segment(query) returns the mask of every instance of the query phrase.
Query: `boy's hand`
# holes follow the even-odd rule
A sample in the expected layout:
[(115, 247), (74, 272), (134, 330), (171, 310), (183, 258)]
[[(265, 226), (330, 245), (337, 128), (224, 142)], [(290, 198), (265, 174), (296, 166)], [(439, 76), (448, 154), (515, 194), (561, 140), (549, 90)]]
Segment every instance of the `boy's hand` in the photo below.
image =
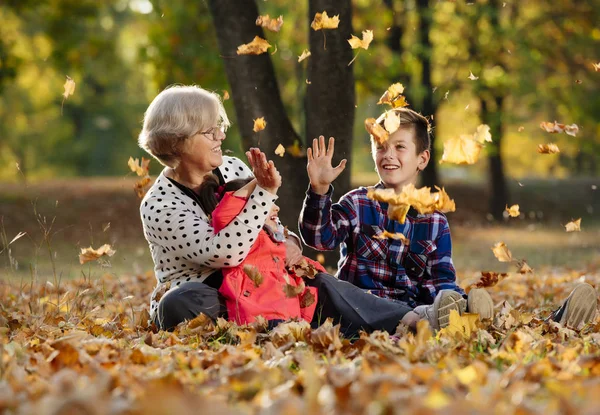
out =
[(334, 150), (334, 138), (330, 137), (327, 149), (325, 147), (325, 141), (324, 136), (320, 136), (318, 140), (314, 138), (312, 148), (307, 148), (307, 159), (308, 157), (307, 170), (312, 190), (316, 193), (321, 195), (326, 194), (329, 189), (330, 184), (338, 177), (345, 168), (347, 160), (343, 159), (338, 166), (334, 168), (331, 163)]
[(257, 148), (251, 148), (246, 154), (247, 158), (256, 180), (256, 182), (259, 186), (273, 194), (276, 194), (278, 189), (282, 185), (282, 180), (280, 174), (274, 165), (273, 161), (267, 161), (265, 154)]

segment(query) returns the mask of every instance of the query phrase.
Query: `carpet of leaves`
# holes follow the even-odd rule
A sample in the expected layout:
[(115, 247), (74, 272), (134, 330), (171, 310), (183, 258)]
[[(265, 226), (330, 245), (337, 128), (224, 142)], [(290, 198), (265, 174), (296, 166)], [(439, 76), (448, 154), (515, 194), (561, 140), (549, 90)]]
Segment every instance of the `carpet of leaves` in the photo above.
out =
[(567, 295), (576, 283), (585, 281), (595, 285), (600, 279), (600, 273), (595, 269), (583, 271), (549, 269), (526, 275), (511, 274), (490, 290), (496, 304), (494, 321), (478, 323), (477, 329), (445, 331), (434, 336), (423, 323), (415, 335), (401, 326), (394, 337), (380, 331), (351, 340), (340, 338), (339, 329), (328, 321), (314, 331), (304, 322), (289, 322), (268, 332), (260, 322), (248, 327), (238, 327), (221, 319), (215, 323), (202, 316), (179, 326), (174, 332), (159, 332), (147, 323), (147, 302), (155, 280), (149, 275), (117, 278), (113, 276), (41, 284), (0, 282), (0, 413), (61, 414), (190, 414), (199, 412), (268, 414), (369, 413), (484, 413), (515, 414), (596, 413), (600, 403), (600, 323), (596, 321), (576, 332), (544, 319)]

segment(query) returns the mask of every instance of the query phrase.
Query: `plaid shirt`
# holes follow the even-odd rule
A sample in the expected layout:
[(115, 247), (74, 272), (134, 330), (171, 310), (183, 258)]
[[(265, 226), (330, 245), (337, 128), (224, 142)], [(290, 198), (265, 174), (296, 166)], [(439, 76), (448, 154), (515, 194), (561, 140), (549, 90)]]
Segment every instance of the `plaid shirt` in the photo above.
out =
[[(454, 290), (464, 295), (464, 291), (456, 284), (456, 277), (451, 255), (451, 237), (446, 216), (437, 211), (428, 215), (421, 215), (411, 208), (403, 225), (387, 217), (388, 204), (367, 198), (367, 188), (361, 187), (345, 194), (336, 205), (331, 203), (332, 185), (328, 192), (325, 196), (314, 193), (309, 186), (300, 217), (299, 225), (302, 238), (307, 245), (319, 250), (333, 250), (340, 246), (341, 256), (338, 266), (337, 277), (350, 282), (376, 295), (405, 302), (412, 306), (432, 303), (438, 291), (445, 289)], [(392, 233), (402, 233), (410, 240), (409, 245), (405, 245), (399, 240), (373, 238), (385, 230)], [(382, 189), (384, 185), (380, 182), (374, 187)]]

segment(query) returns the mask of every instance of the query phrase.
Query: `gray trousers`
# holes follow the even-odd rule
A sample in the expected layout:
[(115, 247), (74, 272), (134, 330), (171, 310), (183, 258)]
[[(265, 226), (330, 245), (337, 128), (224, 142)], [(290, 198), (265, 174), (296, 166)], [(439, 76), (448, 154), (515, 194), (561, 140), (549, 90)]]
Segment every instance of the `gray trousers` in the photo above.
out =
[[(401, 302), (381, 298), (366, 292), (350, 283), (338, 279), (328, 274), (320, 273), (313, 279), (305, 279), (306, 284), (317, 288), (318, 292), (317, 306), (311, 325), (315, 329), (328, 318), (332, 318), (335, 324), (340, 324), (340, 331), (346, 337), (352, 337), (357, 336), (360, 329), (370, 332), (377, 330), (383, 330), (393, 334), (399, 322), (406, 313), (413, 310), (409, 306)], [(171, 290), (160, 299), (155, 322), (160, 329), (171, 330), (181, 322), (192, 319), (201, 313), (205, 314), (214, 319), (221, 317), (226, 318), (227, 312), (224, 299), (215, 288), (199, 282), (187, 282)]]

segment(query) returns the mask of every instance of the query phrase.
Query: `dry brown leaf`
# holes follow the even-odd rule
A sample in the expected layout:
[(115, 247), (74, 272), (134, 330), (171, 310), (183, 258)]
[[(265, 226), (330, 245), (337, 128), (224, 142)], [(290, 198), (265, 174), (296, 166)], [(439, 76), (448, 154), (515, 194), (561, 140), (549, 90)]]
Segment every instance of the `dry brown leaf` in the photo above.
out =
[(313, 20), (311, 24), (311, 28), (316, 31), (326, 29), (334, 29), (338, 28), (340, 20), (339, 19), (339, 14), (332, 17), (328, 16), (326, 10), (321, 13), (316, 13)]
[(402, 94), (404, 90), (404, 86), (400, 83), (393, 83), (380, 98), (377, 104), (387, 104), (395, 108), (404, 107), (408, 105), (405, 98)]
[(109, 257), (114, 255), (116, 251), (112, 249), (109, 244), (105, 244), (96, 250), (91, 247), (86, 248), (82, 248), (79, 257), (80, 264), (83, 264), (87, 262), (97, 260), (103, 256), (107, 256)]
[(301, 62), (307, 58), (311, 56), (311, 52), (307, 49), (306, 48), (298, 58), (298, 62)]
[(481, 271), (481, 276), (478, 281), (471, 285), (471, 287), (478, 288), (486, 288), (495, 286), (499, 282), (509, 275), (506, 273), (502, 273), (487, 271)]
[(517, 272), (521, 274), (533, 273), (533, 269), (529, 266), (525, 260), (521, 260), (523, 261), (519, 261), (517, 265), (518, 269)]
[(297, 285), (295, 286), (288, 283), (284, 283), (283, 289), (284, 293), (287, 298), (292, 298), (298, 296), (304, 292), (305, 290), (305, 285), (303, 281), (302, 281)]
[(308, 289), (307, 289), (301, 294), (300, 299), (300, 308), (306, 308), (310, 306), (315, 303), (316, 299), (312, 292)]
[(299, 277), (304, 278), (314, 279), (315, 277), (320, 271), (314, 266), (304, 258), (303, 258), (295, 264), (291, 265), (289, 269), (294, 272), (295, 275)]
[(379, 234), (374, 236), (374, 238), (379, 239), (392, 239), (399, 240), (405, 245), (409, 245), (410, 241), (404, 234), (400, 233), (393, 233), (389, 232), (385, 229), (383, 232)]
[(365, 121), (365, 127), (367, 131), (376, 142), (381, 145), (386, 142), (389, 138), (389, 133), (379, 124), (375, 118), (367, 118)]
[(143, 198), (148, 189), (148, 188), (151, 183), (151, 178), (148, 176), (146, 176), (137, 181), (134, 185), (134, 189), (139, 198)]
[(440, 163), (444, 162), (458, 164), (473, 164), (478, 161), (483, 145), (472, 138), (472, 136), (462, 135), (458, 138), (453, 138), (444, 142), (444, 151)]
[(343, 345), (340, 338), (340, 325), (338, 324), (334, 326), (332, 318), (327, 318), (325, 322), (321, 326), (316, 329), (314, 329), (310, 335), (310, 340), (311, 344), (319, 346), (323, 348), (327, 349), (331, 347), (336, 350), (342, 349)]
[(239, 55), (259, 55), (265, 53), (271, 46), (268, 41), (256, 35), (252, 42), (238, 46), (237, 53)]
[(581, 218), (579, 218), (579, 219), (571, 221), (565, 225), (566, 231), (567, 232), (573, 232), (577, 231), (577, 232), (581, 231), (580, 224), (581, 226)]
[(267, 29), (274, 32), (279, 32), (283, 24), (283, 16), (280, 15), (277, 19), (271, 18), (268, 14), (263, 16), (259, 16), (256, 20), (256, 25)]
[(264, 118), (265, 117), (260, 117), (256, 119), (254, 119), (254, 123), (253, 130), (254, 132), (258, 132), (263, 130), (265, 129), (267, 124)]
[(520, 214), (519, 209), (519, 205), (517, 204), (515, 204), (510, 207), (506, 206), (505, 210), (511, 218), (512, 217), (518, 217)]
[(243, 271), (254, 284), (257, 289), (262, 284), (264, 279), (262, 275), (259, 271), (257, 267), (250, 265), (244, 265), (243, 270)]
[(281, 156), (279, 157), (283, 157), (285, 153), (285, 149), (282, 144), (278, 144), (278, 145), (274, 152), (275, 154)]
[(131, 156), (128, 161), (128, 165), (131, 171), (135, 173), (139, 176), (145, 176), (149, 174), (149, 167), (150, 159), (141, 158), (141, 163), (138, 158), (134, 159)]
[(576, 136), (580, 128), (575, 124), (567, 125), (558, 123), (556, 120), (554, 123), (550, 122), (543, 122), (540, 124), (540, 128), (550, 133), (557, 133), (564, 132), (569, 135)]
[(537, 152), (541, 154), (553, 154), (560, 153), (560, 150), (557, 145), (552, 143), (547, 143), (549, 144), (542, 144), (538, 145), (538, 147)]
[(352, 49), (362, 48), (366, 50), (369, 46), (373, 39), (373, 30), (366, 30), (362, 32), (362, 39), (359, 38), (353, 35), (351, 37), (348, 41)]
[(496, 258), (501, 262), (510, 262), (513, 260), (512, 255), (506, 244), (502, 242), (498, 242), (491, 248)]

